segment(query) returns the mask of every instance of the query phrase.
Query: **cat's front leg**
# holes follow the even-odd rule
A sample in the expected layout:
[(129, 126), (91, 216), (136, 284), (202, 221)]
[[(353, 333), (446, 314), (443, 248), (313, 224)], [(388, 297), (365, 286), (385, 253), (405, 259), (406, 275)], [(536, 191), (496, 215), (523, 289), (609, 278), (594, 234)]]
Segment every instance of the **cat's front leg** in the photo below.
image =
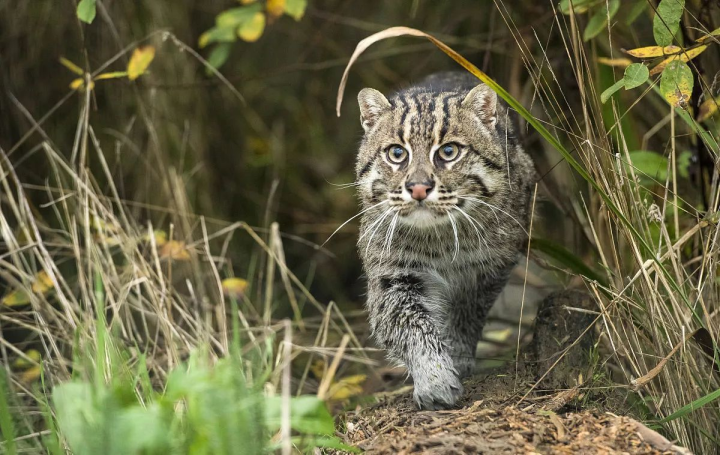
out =
[(369, 285), (368, 306), (373, 334), (379, 345), (386, 349), (390, 357), (401, 361), (406, 365), (415, 385), (414, 399), (420, 409), (441, 409), (453, 406), (463, 391), (459, 378), (446, 344), (441, 336), (431, 310), (438, 305), (429, 294), (420, 276), (410, 272), (371, 278)]

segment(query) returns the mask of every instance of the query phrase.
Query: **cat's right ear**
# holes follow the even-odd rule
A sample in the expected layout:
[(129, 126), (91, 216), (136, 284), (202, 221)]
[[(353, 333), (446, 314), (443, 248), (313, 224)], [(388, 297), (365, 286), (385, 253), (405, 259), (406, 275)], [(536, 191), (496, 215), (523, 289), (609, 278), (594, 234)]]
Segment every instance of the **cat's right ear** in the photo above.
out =
[(391, 104), (381, 92), (371, 88), (365, 88), (358, 93), (358, 100), (361, 116), (361, 123), (366, 133), (374, 126), (381, 114), (382, 114), (391, 108)]

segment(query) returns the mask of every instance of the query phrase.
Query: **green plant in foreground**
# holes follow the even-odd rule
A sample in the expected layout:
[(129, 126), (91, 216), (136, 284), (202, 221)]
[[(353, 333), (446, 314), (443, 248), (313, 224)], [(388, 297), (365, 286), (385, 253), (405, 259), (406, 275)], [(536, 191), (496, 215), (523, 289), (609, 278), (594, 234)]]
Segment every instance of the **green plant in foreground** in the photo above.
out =
[[(279, 436), (283, 421), (283, 405), (289, 410), (287, 423), (294, 433), (289, 442), (296, 450), (307, 451), (315, 447), (338, 448), (355, 451), (334, 436), (334, 421), (323, 401), (314, 396), (283, 397), (266, 395), (258, 386), (248, 384), (243, 373), (243, 360), (235, 349), (235, 353), (212, 364), (205, 348), (196, 350), (185, 363), (174, 368), (160, 392), (153, 387), (143, 355), (131, 367), (128, 351), (118, 349), (102, 324), (98, 322), (95, 356), (76, 357), (80, 364), (75, 366), (74, 378), (53, 387), (46, 413), (48, 432), (43, 444), (50, 453), (62, 453), (61, 442), (75, 455), (96, 454), (122, 455), (131, 454), (255, 454), (266, 453), (282, 447), (283, 441)], [(3, 390), (0, 396), (0, 429), (5, 438), (2, 448), (9, 454), (17, 453), (13, 420), (8, 411), (8, 403), (13, 401), (4, 379), (0, 384)]]

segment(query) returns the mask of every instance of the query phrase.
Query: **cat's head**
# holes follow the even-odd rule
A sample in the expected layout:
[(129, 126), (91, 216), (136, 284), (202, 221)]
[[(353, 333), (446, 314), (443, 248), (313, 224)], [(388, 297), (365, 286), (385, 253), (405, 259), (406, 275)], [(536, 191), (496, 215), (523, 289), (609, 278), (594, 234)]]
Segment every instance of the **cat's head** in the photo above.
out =
[(505, 154), (508, 133), (498, 126), (498, 108), (497, 95), (484, 83), (473, 88), (449, 92), (434, 92), (420, 88), (401, 92), (389, 99), (378, 91), (370, 88), (363, 89), (358, 96), (362, 123), (365, 133), (360, 148), (356, 170), (358, 188), (365, 209), (378, 204), (378, 209), (398, 211), (400, 221), (421, 227), (433, 226), (447, 222), (449, 216), (457, 216), (460, 210), (469, 211), (485, 202), (493, 205), (493, 200), (507, 185), (507, 160)]

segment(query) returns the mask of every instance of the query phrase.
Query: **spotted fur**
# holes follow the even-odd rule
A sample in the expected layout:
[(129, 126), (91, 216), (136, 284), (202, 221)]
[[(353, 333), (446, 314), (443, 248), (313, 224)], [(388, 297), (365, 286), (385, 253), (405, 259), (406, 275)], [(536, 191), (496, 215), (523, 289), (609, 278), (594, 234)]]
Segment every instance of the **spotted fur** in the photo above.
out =
[[(363, 89), (358, 96), (365, 133), (359, 149), (356, 168), (357, 186), (363, 210), (358, 246), (368, 281), (367, 309), (374, 337), (391, 358), (405, 364), (415, 383), (414, 399), (420, 408), (434, 409), (452, 406), (462, 392), (460, 378), (473, 372), (476, 345), (480, 337), (486, 316), (517, 261), (519, 248), (525, 239), (529, 216), (529, 201), (535, 174), (532, 162), (519, 143), (509, 118), (509, 110), (488, 87), (470, 76), (457, 73), (441, 73), (387, 98), (375, 89)], [(418, 181), (431, 188), (423, 201), (415, 200), (408, 186)], [(459, 151), (457, 159), (448, 162), (442, 159), (453, 151), (453, 146)], [(405, 156), (397, 145), (407, 152), (405, 161), (397, 163), (392, 158)]]

